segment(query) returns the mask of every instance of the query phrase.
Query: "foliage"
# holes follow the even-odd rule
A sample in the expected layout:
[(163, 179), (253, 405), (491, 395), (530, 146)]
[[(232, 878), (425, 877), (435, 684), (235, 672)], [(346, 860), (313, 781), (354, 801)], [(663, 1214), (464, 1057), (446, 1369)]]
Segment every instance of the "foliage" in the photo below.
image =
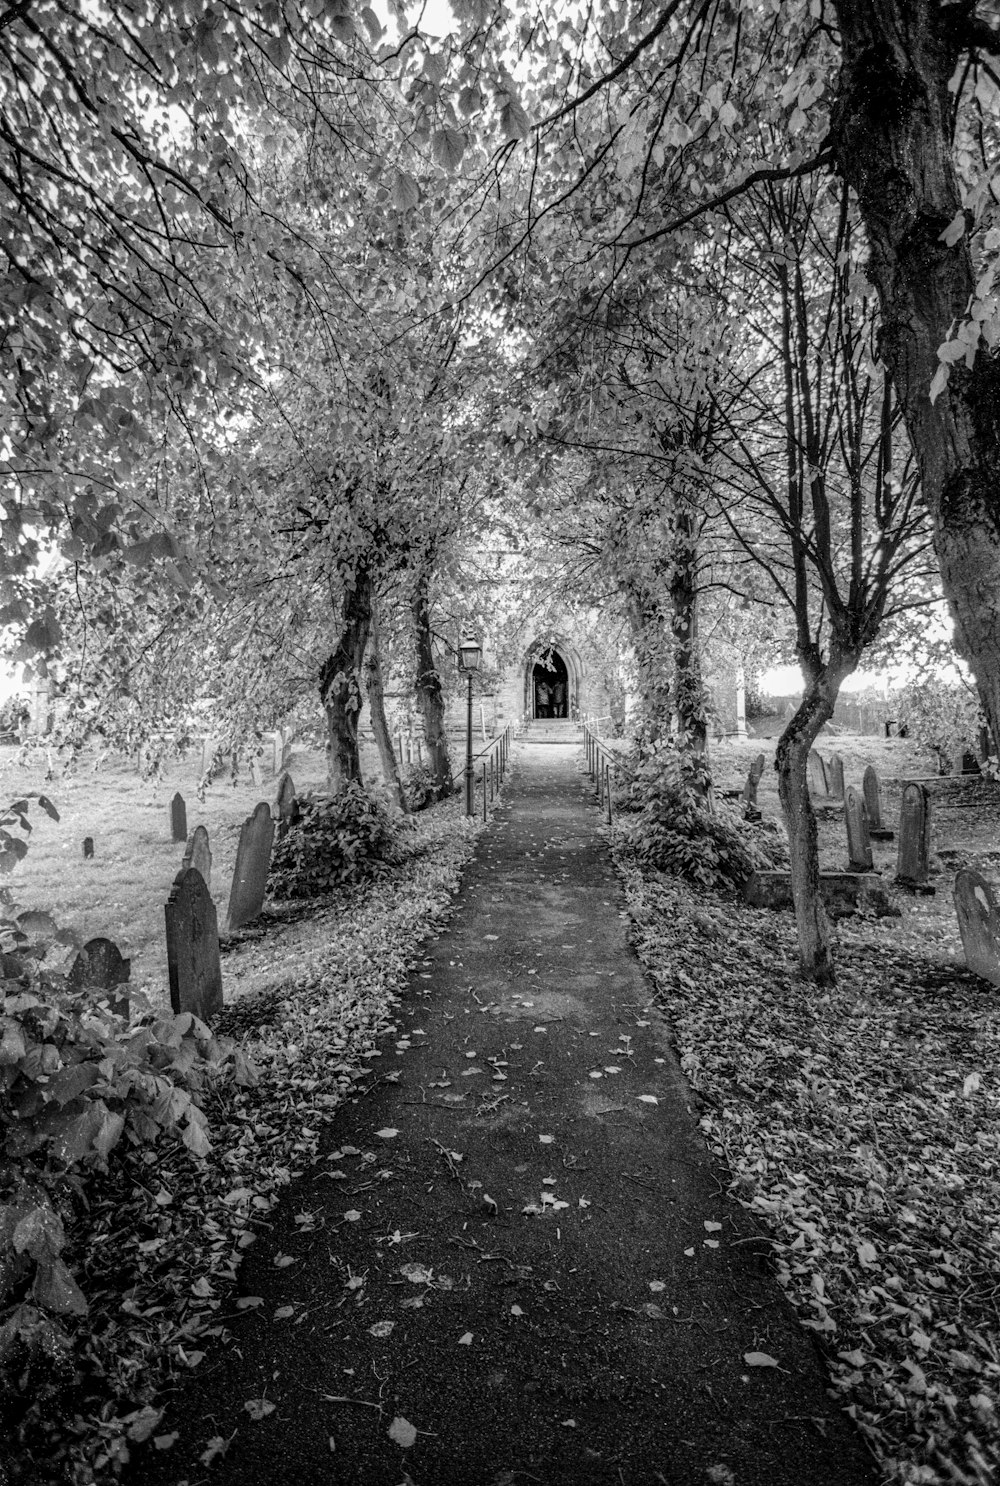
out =
[(420, 812), (440, 798), (432, 771), (423, 764), (412, 764), (405, 769), (402, 776), (402, 783), (407, 806), (411, 812)]
[(86, 1205), (88, 1177), (141, 1150), (177, 1140), (198, 1158), (210, 1151), (203, 1102), (226, 1068), (241, 1083), (252, 1084), (256, 1078), (244, 1054), (214, 1039), (207, 1027), (190, 1014), (147, 1019), (130, 1027), (88, 988), (68, 989), (28, 956), (3, 955), (4, 992), (0, 1005), (0, 1374), (11, 1393), (39, 1387), (39, 1367), (68, 1349), (73, 1318), (88, 1315), (88, 1300), (66, 1262), (67, 1225), (77, 1204)]
[(698, 759), (664, 747), (644, 758), (626, 757), (616, 769), (617, 807), (636, 816), (626, 827), (626, 840), (637, 861), (647, 867), (672, 873), (702, 888), (740, 888), (756, 868), (775, 866), (781, 855), (781, 845), (775, 833), (747, 829), (733, 810), (721, 806), (713, 813), (706, 801), (704, 768)]
[(298, 818), (277, 846), (270, 866), (269, 891), (275, 899), (318, 897), (341, 887), (379, 876), (400, 860), (399, 828), (394, 825), (384, 804), (355, 781), (335, 794), (309, 793), (297, 797)]
[(925, 674), (908, 682), (894, 697), (894, 705), (900, 723), (907, 726), (910, 736), (936, 754), (943, 769), (950, 767), (957, 753), (971, 748), (975, 752), (978, 731), (982, 723), (981, 705), (975, 689), (960, 682), (950, 684), (938, 677)]

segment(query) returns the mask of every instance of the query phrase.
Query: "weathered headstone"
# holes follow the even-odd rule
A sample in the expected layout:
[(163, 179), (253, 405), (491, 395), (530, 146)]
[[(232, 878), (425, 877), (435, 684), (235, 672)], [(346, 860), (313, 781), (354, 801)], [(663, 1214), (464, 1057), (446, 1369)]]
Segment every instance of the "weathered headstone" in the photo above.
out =
[(744, 819), (750, 822), (758, 822), (761, 818), (761, 812), (757, 803), (757, 792), (764, 768), (765, 762), (765, 757), (763, 753), (759, 753), (751, 765), (742, 795), (744, 806)]
[(288, 769), (292, 755), (293, 730), (289, 728), (283, 728), (279, 730), (280, 744), (280, 756), (276, 753), (275, 773)]
[(952, 764), (952, 772), (956, 775), (977, 775), (981, 773), (979, 762), (973, 752), (964, 747), (955, 754)]
[(172, 837), (173, 842), (187, 842), (187, 828), (186, 805), (184, 799), (178, 791), (170, 801), (169, 812)]
[(833, 754), (827, 765), (828, 786), (831, 796), (837, 800), (845, 800), (844, 772), (843, 760), (839, 754)]
[(825, 761), (816, 750), (810, 750), (807, 760), (807, 780), (810, 793), (820, 798), (825, 798), (829, 793), (829, 788)]
[(88, 860), (94, 858), (94, 842), (92, 837), (88, 836), (83, 839), (83, 857)]
[(211, 885), (212, 856), (208, 831), (204, 825), (197, 825), (188, 840), (182, 863), (182, 869), (193, 868), (199, 872), (207, 887)]
[(286, 771), (281, 778), (278, 789), (275, 804), (277, 816), (277, 837), (279, 841), (285, 836), (298, 817), (297, 797), (294, 782)]
[(237, 853), (227, 917), (227, 931), (233, 932), (257, 916), (263, 907), (274, 832), (274, 823), (269, 804), (261, 801), (242, 827)]
[(868, 812), (869, 832), (871, 839), (878, 841), (890, 841), (894, 839), (894, 832), (886, 827), (882, 817), (880, 784), (877, 772), (873, 766), (869, 765), (864, 772), (862, 785), (865, 803)]
[(954, 888), (954, 900), (967, 966), (974, 974), (1000, 988), (1000, 912), (992, 886), (978, 873), (970, 869), (962, 869), (956, 876)]
[(903, 788), (900, 818), (896, 884), (911, 891), (932, 895), (935, 890), (928, 883), (929, 868), (931, 811), (929, 793), (923, 785), (909, 781)]
[(852, 872), (869, 873), (873, 871), (873, 861), (866, 806), (863, 796), (852, 786), (848, 786), (845, 793), (845, 817), (848, 846), (848, 870)]
[[(113, 992), (119, 987), (127, 984), (130, 978), (131, 960), (122, 956), (115, 942), (103, 937), (96, 937), (86, 942), (76, 956), (67, 976), (69, 984), (76, 988), (86, 987)], [(127, 1017), (129, 1009), (129, 996), (125, 993), (120, 995), (108, 995), (112, 1010)]]
[(183, 868), (174, 881), (165, 909), (168, 969), (171, 1004), (174, 1013), (189, 1012), (208, 1022), (221, 1011), (223, 1003), (221, 969), (216, 908), (201, 874), (194, 868)]

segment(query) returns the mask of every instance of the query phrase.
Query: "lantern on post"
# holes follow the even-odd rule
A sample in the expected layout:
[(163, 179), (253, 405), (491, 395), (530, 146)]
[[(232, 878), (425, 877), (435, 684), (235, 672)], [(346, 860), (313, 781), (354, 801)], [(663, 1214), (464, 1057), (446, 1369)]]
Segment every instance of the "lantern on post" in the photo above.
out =
[(459, 669), (466, 674), (468, 679), (467, 702), (467, 723), (465, 785), (465, 812), (468, 817), (474, 814), (474, 777), (472, 743), (472, 684), (473, 674), (480, 669), (482, 658), (482, 646), (478, 640), (467, 637), (461, 641), (458, 648), (459, 658)]

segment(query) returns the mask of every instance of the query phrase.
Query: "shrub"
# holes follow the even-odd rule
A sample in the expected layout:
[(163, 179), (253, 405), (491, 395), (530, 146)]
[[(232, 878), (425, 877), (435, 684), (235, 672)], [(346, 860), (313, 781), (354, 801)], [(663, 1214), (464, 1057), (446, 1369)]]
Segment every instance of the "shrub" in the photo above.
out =
[(705, 769), (702, 762), (663, 747), (647, 758), (626, 757), (617, 768), (618, 790), (616, 805), (634, 816), (625, 829), (628, 846), (642, 865), (672, 873), (701, 887), (711, 889), (741, 887), (755, 869), (777, 865), (784, 853), (778, 834), (748, 829), (735, 811), (723, 805), (711, 812), (704, 793)]
[(378, 876), (400, 860), (398, 834), (385, 805), (366, 791), (359, 783), (352, 783), (334, 796), (326, 793), (304, 794), (297, 797), (298, 817), (276, 849), (270, 869), (269, 890), (275, 899), (319, 897), (340, 887)]

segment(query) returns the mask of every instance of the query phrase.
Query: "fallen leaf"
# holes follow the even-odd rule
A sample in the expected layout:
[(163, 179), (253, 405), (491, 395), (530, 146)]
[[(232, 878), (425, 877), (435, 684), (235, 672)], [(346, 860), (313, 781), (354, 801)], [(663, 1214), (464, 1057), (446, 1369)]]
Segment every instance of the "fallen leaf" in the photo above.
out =
[(655, 1105), (658, 1105), (658, 1098), (655, 1096), (647, 1094), (636, 1096), (639, 1101)]
[(200, 1463), (207, 1466), (211, 1465), (217, 1458), (224, 1456), (231, 1441), (221, 1436), (213, 1436), (208, 1442), (206, 1448), (199, 1457)]
[(348, 1222), (358, 1222), (362, 1216), (360, 1211), (351, 1209), (344, 1213), (344, 1220)]
[(273, 1259), (274, 1266), (280, 1268), (286, 1268), (292, 1265), (296, 1262), (295, 1257), (279, 1253)]
[(256, 1308), (262, 1306), (264, 1302), (263, 1297), (259, 1296), (244, 1296), (237, 1298), (235, 1303), (237, 1310), (244, 1310)]
[(723, 1225), (719, 1222), (707, 1220), (704, 1223), (705, 1230), (710, 1232), (721, 1231)]
[(417, 1437), (417, 1430), (404, 1416), (395, 1416), (387, 1431), (390, 1438), (404, 1449), (412, 1447)]
[(458, 1341), (458, 1345), (463, 1345), (467, 1346), (472, 1344), (473, 1338), (473, 1334), (471, 1331), (463, 1334)]
[(392, 1320), (382, 1320), (371, 1325), (368, 1329), (368, 1333), (375, 1338), (382, 1339), (389, 1336), (394, 1328), (395, 1324)]
[(275, 1411), (276, 1405), (265, 1398), (253, 1398), (245, 1402), (244, 1409), (254, 1421), (260, 1421)]
[(554, 1137), (551, 1135), (543, 1135), (538, 1136), (539, 1143), (546, 1144), (550, 1144), (554, 1142)]
[(743, 1359), (747, 1366), (754, 1367), (778, 1367), (779, 1365), (776, 1359), (766, 1353), (758, 1351), (752, 1351), (743, 1354)]
[(664, 1282), (657, 1280), (653, 1280), (649, 1282), (649, 1289), (654, 1293), (658, 1293), (664, 1291), (666, 1287)]
[(272, 1318), (274, 1320), (281, 1320), (286, 1319), (294, 1315), (295, 1307), (291, 1305), (284, 1305), (276, 1309)]
[(171, 1448), (179, 1437), (179, 1432), (176, 1431), (169, 1434), (153, 1437), (153, 1443), (155, 1449), (164, 1450)]
[(525, 1313), (520, 1306), (515, 1304), (510, 1307), (510, 1314), (516, 1316), (521, 1316)]
[(391, 1139), (395, 1137), (400, 1133), (397, 1128), (387, 1127), (375, 1132), (376, 1138), (385, 1139)]

